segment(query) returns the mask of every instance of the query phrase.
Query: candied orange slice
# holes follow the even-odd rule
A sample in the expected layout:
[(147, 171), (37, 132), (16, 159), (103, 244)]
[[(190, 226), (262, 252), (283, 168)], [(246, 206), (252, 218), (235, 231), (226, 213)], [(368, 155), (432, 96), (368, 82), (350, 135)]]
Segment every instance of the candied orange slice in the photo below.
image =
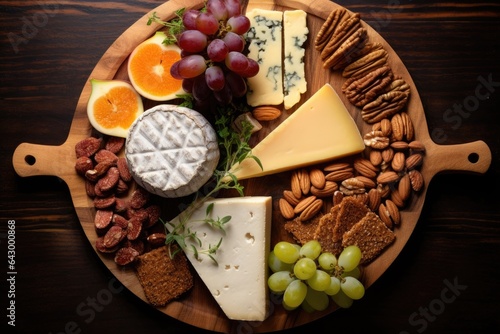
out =
[(98, 131), (104, 134), (120, 137), (126, 137), (129, 129), (132, 124), (144, 110), (141, 97), (129, 83), (119, 80), (104, 80), (90, 79), (92, 89), (87, 106), (87, 115), (92, 126)]
[(130, 81), (139, 94), (151, 100), (158, 101), (165, 101), (175, 99), (178, 94), (183, 94), (182, 84), (182, 80), (173, 78), (170, 74), (170, 69), (173, 64), (181, 58), (180, 54), (182, 50), (176, 45), (166, 45), (162, 43), (166, 37), (165, 33), (161, 32), (156, 32), (153, 36), (140, 44), (134, 49), (129, 58), (128, 65), (128, 73)]

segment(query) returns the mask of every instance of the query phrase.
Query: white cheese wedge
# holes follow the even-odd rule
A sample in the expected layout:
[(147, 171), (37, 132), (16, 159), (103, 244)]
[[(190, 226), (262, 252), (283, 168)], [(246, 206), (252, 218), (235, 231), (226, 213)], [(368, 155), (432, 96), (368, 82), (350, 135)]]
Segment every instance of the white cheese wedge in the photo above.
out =
[[(272, 212), (272, 197), (264, 196), (250, 197), (224, 198), (210, 200), (206, 202), (194, 212), (185, 226), (193, 231), (201, 240), (205, 249), (210, 245), (217, 245), (222, 237), (222, 242), (215, 255), (216, 263), (206, 255), (200, 254), (197, 259), (191, 249), (191, 244), (198, 248), (199, 244), (187, 242), (186, 255), (212, 295), (229, 319), (248, 321), (263, 321), (268, 316), (267, 259), (269, 253)], [(214, 219), (231, 216), (230, 220), (225, 226), (225, 232), (214, 228), (203, 222), (206, 217), (206, 208), (213, 203), (213, 210), (210, 217)], [(175, 227), (182, 218), (182, 213), (171, 222)], [(167, 225), (167, 229), (171, 230), (172, 226)]]
[(282, 26), (283, 14), (281, 11), (277, 11), (258, 9), (252, 9), (245, 14), (250, 19), (251, 27), (246, 36), (248, 43), (248, 57), (258, 62), (260, 66), (259, 73), (255, 76), (247, 79), (248, 86), (247, 103), (252, 106), (267, 105), (277, 105), (283, 103), (282, 52)]
[(364, 143), (357, 126), (334, 89), (327, 83), (251, 150), (252, 154), (261, 160), (263, 169), (252, 159), (246, 159), (232, 167), (230, 171), (239, 179), (252, 178), (293, 169), (304, 166), (323, 162), (358, 153), (364, 150)]
[(304, 62), (305, 50), (303, 46), (307, 39), (308, 31), (306, 19), (307, 13), (301, 10), (293, 10), (289, 11), (284, 11), (283, 17), (284, 45), (284, 75), (283, 79), (284, 83), (284, 105), (285, 109), (289, 109), (299, 102), (302, 94), (307, 91), (307, 82), (305, 76), (305, 67)]
[(168, 198), (185, 196), (194, 193), (208, 181), (213, 174), (218, 162), (220, 154), (215, 131), (207, 120), (199, 113), (191, 109), (172, 105), (163, 104), (152, 108), (143, 113), (131, 126), (126, 142), (125, 153), (129, 169), (136, 182), (150, 192)]

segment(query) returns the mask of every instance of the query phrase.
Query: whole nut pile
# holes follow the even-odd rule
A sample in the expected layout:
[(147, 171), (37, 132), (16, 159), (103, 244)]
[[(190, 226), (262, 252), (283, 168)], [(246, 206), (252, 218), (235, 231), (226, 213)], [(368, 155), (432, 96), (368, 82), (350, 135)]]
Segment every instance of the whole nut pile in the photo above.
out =
[[(305, 222), (311, 219), (320, 212), (323, 206), (340, 203), (343, 197), (352, 196), (365, 204), (383, 220), (389, 229), (401, 223), (400, 210), (406, 206), (413, 192), (419, 192), (425, 183), (419, 170), (424, 160), (425, 148), (421, 142), (415, 139), (415, 133), (412, 121), (404, 108), (407, 104), (410, 96), (410, 86), (400, 77), (394, 74), (388, 62), (388, 53), (380, 43), (371, 43), (361, 23), (359, 14), (349, 12), (344, 8), (339, 8), (332, 11), (321, 28), (315, 40), (315, 49), (320, 51), (324, 68), (335, 70), (342, 70), (342, 76), (345, 80), (341, 90), (350, 102), (360, 109), (362, 119), (372, 125), (372, 130), (362, 136), (367, 149), (360, 155), (350, 159), (344, 159), (322, 167), (315, 166), (308, 169), (303, 168), (292, 173), (290, 190), (285, 190), (279, 202), (279, 207), (284, 219), (298, 219)], [(313, 186), (313, 179), (318, 184)]]
[(153, 248), (159, 247), (165, 243), (165, 235), (163, 227), (158, 223), (160, 216), (160, 206), (151, 203), (151, 194), (136, 185), (131, 175), (124, 157), (117, 157), (123, 148), (125, 142), (123, 138), (114, 137), (102, 138), (89, 137), (82, 140), (75, 145), (76, 160), (75, 167), (76, 172), (84, 178), (86, 193), (92, 199), (96, 211), (94, 219), (94, 226), (98, 236), (95, 246), (100, 253), (114, 254), (114, 261), (120, 265), (126, 265), (135, 261), (138, 256)]

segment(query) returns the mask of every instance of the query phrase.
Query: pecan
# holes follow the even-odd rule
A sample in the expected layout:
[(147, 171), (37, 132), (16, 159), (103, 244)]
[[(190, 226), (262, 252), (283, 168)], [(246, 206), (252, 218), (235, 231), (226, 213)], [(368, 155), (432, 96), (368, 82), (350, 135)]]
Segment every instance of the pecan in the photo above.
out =
[(329, 41), (338, 24), (344, 20), (344, 16), (347, 12), (345, 8), (340, 7), (331, 11), (329, 15), (321, 27), (314, 41), (315, 49), (319, 51), (323, 50), (323, 49)]
[(386, 88), (386, 92), (395, 91), (400, 91), (408, 95), (409, 97), (410, 93), (410, 87), (402, 77), (398, 76), (399, 77), (395, 77), (391, 84)]
[(391, 166), (394, 171), (399, 172), (403, 170), (405, 166), (405, 156), (403, 152), (396, 152), (391, 162)]
[(117, 197), (115, 203), (115, 211), (119, 213), (122, 213), (127, 212), (127, 211), (129, 207), (129, 203), (127, 199)]
[(410, 178), (412, 188), (415, 192), (419, 192), (422, 189), (424, 182), (422, 174), (417, 170), (410, 170), (408, 174)]
[(342, 44), (348, 40), (360, 27), (360, 13), (356, 13), (351, 15), (344, 15), (340, 18), (342, 19), (338, 24), (330, 38), (328, 42), (324, 47), (321, 53), (321, 58), (324, 60), (328, 58), (331, 54), (333, 52), (340, 48)]
[(311, 187), (311, 194), (318, 197), (324, 197), (331, 196), (338, 190), (338, 186), (336, 182), (330, 181), (325, 181), (325, 184), (323, 188), (317, 188), (314, 186)]
[(301, 213), (303, 211), (317, 199), (317, 197), (313, 195), (307, 197), (302, 200), (295, 206), (294, 211), (297, 214)]
[(107, 160), (105, 160), (95, 165), (94, 169), (89, 170), (85, 173), (85, 177), (89, 180), (95, 182), (102, 176), (106, 174), (111, 167), (115, 166), (115, 162)]
[(295, 206), (302, 200), (302, 196), (298, 197), (300, 198), (295, 197), (295, 196), (291, 190), (284, 190), (283, 193), (283, 197), (291, 206)]
[(119, 178), (118, 182), (117, 182), (115, 190), (117, 195), (119, 195), (126, 194), (127, 193), (129, 189), (129, 185), (124, 181), (120, 178)]
[(388, 54), (385, 49), (379, 49), (372, 51), (352, 62), (352, 63), (345, 67), (341, 75), (346, 78), (353, 77), (360, 77), (365, 75), (378, 68), (383, 66), (387, 64)]
[(116, 245), (113, 247), (109, 248), (104, 246), (104, 238), (105, 237), (101, 236), (97, 238), (96, 241), (95, 245), (97, 250), (102, 253), (114, 253), (118, 250), (119, 246), (120, 245)]
[(299, 220), (302, 221), (306, 221), (311, 219), (319, 212), (323, 205), (323, 201), (320, 199), (316, 199), (300, 213)]
[(147, 212), (148, 216), (147, 220), (145, 221), (144, 228), (148, 228), (154, 225), (160, 219), (161, 211), (161, 207), (158, 205), (153, 204), (145, 208), (145, 212)]
[(362, 107), (366, 104), (374, 100), (380, 93), (384, 91), (385, 87), (391, 83), (393, 76), (392, 71), (389, 66), (385, 66), (378, 68), (364, 76), (360, 77), (354, 77), (347, 79), (342, 87), (342, 91), (353, 105), (360, 107)]
[(77, 158), (75, 165), (75, 169), (78, 174), (82, 176), (84, 176), (87, 171), (92, 169), (94, 168), (94, 164), (92, 160), (88, 157), (84, 156), (80, 156), (82, 157)]
[(107, 139), (107, 140), (105, 144), (105, 149), (115, 154), (118, 154), (121, 150), (125, 144), (125, 138), (124, 138), (112, 136)]
[(366, 146), (371, 147), (377, 149), (383, 149), (389, 146), (390, 142), (389, 138), (384, 136), (383, 137), (382, 131), (376, 130), (372, 130), (364, 135), (364, 143)]
[(280, 117), (281, 113), (281, 110), (275, 107), (271, 106), (260, 106), (253, 109), (252, 114), (254, 118), (258, 121), (269, 121), (274, 120)]
[(140, 255), (138, 251), (132, 247), (121, 247), (116, 253), (114, 259), (115, 263), (119, 265), (124, 266), (134, 262), (137, 258)]
[(409, 96), (405, 93), (400, 91), (391, 91), (380, 95), (373, 101), (365, 105), (362, 109), (361, 114), (364, 121), (370, 124), (380, 121), (385, 118), (387, 118), (395, 114), (403, 108), (406, 104)]
[(120, 215), (115, 213), (112, 218), (112, 224), (115, 225), (116, 225), (124, 229), (127, 229), (128, 225), (128, 220), (124, 217)]
[(137, 240), (126, 240), (123, 242), (123, 246), (126, 247), (130, 247), (136, 250), (139, 254), (143, 254), (145, 252), (145, 248), (144, 241), (139, 239), (135, 239)]
[(96, 196), (95, 189), (95, 183), (87, 179), (85, 179), (85, 187), (86, 193), (88, 197), (93, 198)]
[(97, 210), (94, 219), (94, 225), (97, 230), (102, 230), (108, 227), (111, 222), (113, 215), (113, 211), (111, 210)]
[(330, 68), (337, 70), (343, 68), (353, 60), (352, 54), (363, 47), (366, 42), (367, 36), (367, 32), (365, 28), (361, 27), (356, 31), (344, 42), (340, 46), (329, 58), (324, 61), (323, 66), (325, 69)]
[(309, 178), (312, 186), (313, 186), (320, 189), (324, 187), (326, 183), (325, 175), (324, 174), (320, 169), (314, 168), (309, 171)]
[(354, 162), (354, 169), (360, 174), (369, 178), (375, 178), (377, 174), (378, 170), (378, 168), (373, 165), (370, 161), (370, 160), (362, 158), (357, 158)]
[(76, 143), (75, 148), (76, 157), (78, 158), (83, 156), (87, 157), (91, 157), (92, 156), (100, 149), (102, 142), (102, 138), (88, 137)]
[(295, 215), (294, 209), (293, 208), (287, 200), (283, 198), (280, 198), (279, 201), (279, 208), (282, 215), (285, 219), (292, 219)]

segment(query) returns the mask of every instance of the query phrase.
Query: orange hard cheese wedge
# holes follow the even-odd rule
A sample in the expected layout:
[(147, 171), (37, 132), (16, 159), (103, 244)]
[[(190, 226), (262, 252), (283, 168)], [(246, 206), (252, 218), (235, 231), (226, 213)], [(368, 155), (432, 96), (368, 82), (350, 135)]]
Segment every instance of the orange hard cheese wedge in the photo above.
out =
[(143, 105), (141, 97), (129, 83), (119, 80), (103, 80), (91, 79), (91, 94), (87, 106), (87, 113), (90, 123), (95, 129), (103, 134), (125, 138), (131, 125), (144, 111)]
[(170, 74), (170, 69), (173, 64), (180, 59), (181, 49), (176, 45), (168, 45), (162, 44), (166, 37), (165, 33), (161, 32), (156, 32), (153, 36), (140, 44), (134, 49), (129, 58), (128, 65), (128, 73), (130, 81), (139, 94), (151, 100), (158, 101), (165, 101), (175, 99), (177, 95), (185, 93), (182, 87), (182, 80), (173, 78)]

